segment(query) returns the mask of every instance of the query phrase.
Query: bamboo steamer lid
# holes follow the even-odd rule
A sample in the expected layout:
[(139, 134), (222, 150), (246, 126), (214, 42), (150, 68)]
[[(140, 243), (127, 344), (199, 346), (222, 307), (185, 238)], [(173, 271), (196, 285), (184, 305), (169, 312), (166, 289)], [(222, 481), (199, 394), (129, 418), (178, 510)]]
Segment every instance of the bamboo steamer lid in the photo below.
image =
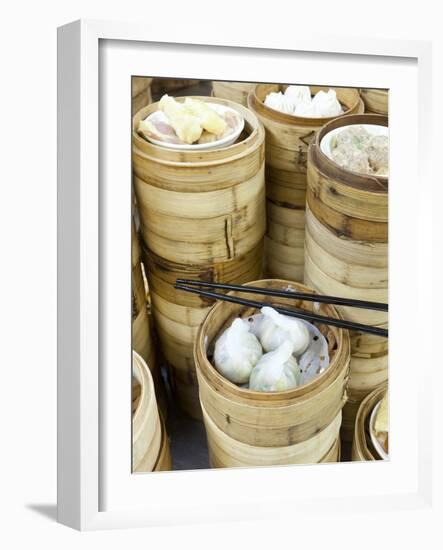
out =
[[(241, 442), (262, 447), (283, 447), (305, 441), (330, 424), (341, 410), (346, 399), (346, 387), (348, 382), (350, 345), (348, 332), (334, 327), (320, 326), (329, 342), (330, 364), (325, 371), (303, 386), (282, 392), (256, 392), (241, 388), (225, 379), (215, 368), (208, 359), (207, 352), (221, 333), (239, 316), (245, 317), (253, 314), (255, 310), (226, 302), (219, 302), (212, 307), (199, 330), (194, 349), (201, 403), (205, 410), (217, 427), (230, 437)], [(289, 287), (302, 292), (314, 292), (307, 287), (286, 280), (263, 280), (250, 283), (247, 285), (281, 289)], [(270, 303), (303, 308), (311, 312), (315, 306), (313, 302), (263, 296), (264, 300)], [(318, 304), (318, 309), (322, 314), (339, 318), (337, 311), (329, 304)]]
[(152, 82), (153, 78), (141, 77), (133, 77), (131, 82), (132, 84), (132, 113), (133, 115), (141, 109), (152, 102), (151, 87)]

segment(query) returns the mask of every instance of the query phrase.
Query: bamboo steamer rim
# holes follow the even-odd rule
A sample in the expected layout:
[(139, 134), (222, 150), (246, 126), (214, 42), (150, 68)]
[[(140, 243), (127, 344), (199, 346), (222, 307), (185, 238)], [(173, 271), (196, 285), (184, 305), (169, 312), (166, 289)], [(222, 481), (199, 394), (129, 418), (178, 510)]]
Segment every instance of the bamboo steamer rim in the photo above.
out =
[(354, 446), (359, 457), (365, 460), (384, 460), (377, 454), (379, 453), (374, 454), (367, 444), (366, 431), (366, 420), (371, 414), (376, 405), (388, 391), (388, 382), (386, 381), (375, 388), (363, 399), (358, 408), (356, 415), (354, 427)]
[[(287, 114), (271, 108), (265, 105), (264, 102), (266, 95), (271, 92), (284, 91), (288, 85), (278, 84), (258, 84), (250, 93), (248, 97), (248, 105), (262, 116), (277, 122), (291, 126), (309, 126), (320, 127), (328, 122), (337, 118), (336, 116), (330, 117), (303, 117)], [(353, 88), (346, 88), (323, 86), (310, 86), (312, 94), (322, 89), (324, 91), (330, 89), (335, 91), (342, 106), (346, 107), (343, 114), (338, 115), (338, 119), (342, 117), (358, 108), (359, 103), (363, 104), (358, 90)], [(343, 94), (348, 95), (351, 99), (350, 105), (344, 102)]]
[(134, 429), (134, 435), (137, 431), (137, 427), (141, 420), (139, 415), (143, 414), (143, 410), (150, 408), (155, 397), (154, 382), (149, 368), (144, 360), (137, 352), (133, 350), (133, 375), (134, 377), (140, 385), (141, 389), (138, 404), (132, 418)]
[(345, 126), (353, 125), (370, 124), (388, 127), (388, 117), (384, 115), (365, 113), (367, 114), (352, 114), (336, 118), (324, 125), (316, 135), (313, 141), (309, 147), (309, 159), (315, 166), (315, 168), (323, 177), (336, 179), (341, 183), (368, 193), (374, 193), (383, 195), (388, 193), (388, 177), (363, 174), (342, 168), (331, 159), (326, 156), (321, 149), (320, 144), (324, 136), (334, 129)]
[[(210, 381), (220, 389), (225, 389), (231, 394), (249, 401), (260, 401), (265, 403), (285, 402), (289, 400), (293, 401), (299, 398), (302, 399), (310, 392), (317, 389), (324, 382), (331, 378), (340, 368), (338, 359), (344, 354), (343, 368), (348, 368), (350, 360), (350, 342), (349, 331), (342, 329), (338, 329), (337, 349), (333, 359), (322, 373), (314, 377), (310, 382), (288, 390), (272, 392), (261, 392), (239, 387), (235, 383), (231, 382), (221, 375), (208, 359), (205, 347), (205, 331), (206, 327), (213, 317), (228, 303), (221, 301), (214, 304), (206, 316), (198, 331), (194, 346), (194, 360), (197, 369), (204, 378)], [(270, 283), (276, 283), (283, 288), (289, 285), (297, 291), (307, 293), (316, 294), (315, 290), (300, 283), (282, 279), (262, 279), (247, 283), (243, 286), (266, 286)], [(342, 320), (341, 314), (331, 304), (322, 304), (328, 311), (328, 315)], [(238, 295), (240, 292), (229, 292), (228, 295)]]
[[(176, 167), (196, 166), (203, 165), (209, 167), (219, 166), (242, 158), (261, 146), (264, 140), (264, 128), (256, 115), (251, 111), (242, 105), (226, 99), (207, 96), (184, 96), (173, 98), (179, 101), (184, 101), (186, 97), (212, 103), (216, 103), (227, 106), (236, 111), (244, 118), (246, 124), (251, 127), (251, 131), (247, 137), (229, 146), (217, 149), (203, 150), (177, 150), (166, 148), (156, 145), (139, 135), (137, 131), (140, 121), (158, 109), (159, 102), (151, 103), (136, 113), (133, 118), (132, 135), (134, 145), (137, 151), (145, 155), (153, 157), (156, 163)], [(180, 160), (188, 157), (189, 161)]]
[(142, 255), (144, 255), (147, 261), (147, 263), (152, 262), (158, 269), (167, 273), (175, 272), (188, 275), (193, 273), (203, 280), (213, 280), (210, 276), (209, 279), (203, 279), (204, 274), (208, 275), (213, 274), (217, 271), (217, 267), (222, 268), (227, 265), (236, 263), (240, 264), (246, 257), (254, 257), (255, 254), (259, 253), (262, 248), (263, 244), (260, 242), (248, 251), (240, 256), (235, 257), (221, 261), (198, 264), (184, 264), (167, 259), (160, 256), (154, 252), (142, 241)]
[(201, 401), (202, 416), (206, 426), (206, 430), (210, 432), (210, 436), (212, 440), (211, 447), (215, 446), (225, 452), (233, 442), (237, 448), (237, 451), (242, 448), (243, 452), (250, 453), (258, 450), (269, 458), (276, 458), (280, 452), (286, 453), (303, 449), (307, 445), (318, 444), (319, 441), (323, 441), (325, 437), (334, 439), (333, 443), (319, 459), (320, 460), (330, 452), (338, 437), (342, 420), (342, 409), (334, 416), (330, 423), (307, 439), (289, 445), (265, 447), (248, 443), (235, 439), (220, 428), (211, 416), (206, 410), (203, 403)]

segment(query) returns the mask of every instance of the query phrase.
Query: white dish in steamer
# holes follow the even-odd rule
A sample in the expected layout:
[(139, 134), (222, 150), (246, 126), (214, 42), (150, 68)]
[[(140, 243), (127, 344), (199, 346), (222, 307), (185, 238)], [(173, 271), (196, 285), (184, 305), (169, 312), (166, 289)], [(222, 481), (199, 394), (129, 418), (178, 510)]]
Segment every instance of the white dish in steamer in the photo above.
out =
[(378, 125), (370, 124), (353, 124), (351, 125), (343, 126), (330, 131), (323, 137), (320, 143), (320, 148), (323, 153), (331, 160), (335, 162), (332, 157), (331, 146), (331, 142), (332, 138), (336, 136), (343, 131), (353, 126), (360, 126), (367, 130), (370, 134), (375, 135), (381, 135), (389, 137), (389, 130), (387, 126)]
[[(195, 144), (189, 144), (185, 143), (181, 144), (170, 143), (155, 139), (148, 136), (144, 136), (152, 143), (161, 147), (177, 150), (207, 150), (216, 149), (222, 147), (226, 147), (233, 144), (237, 140), (244, 128), (244, 119), (238, 111), (222, 104), (207, 102), (206, 104), (216, 112), (221, 115), (227, 112), (231, 112), (235, 114), (238, 121), (237, 125), (231, 133), (222, 138), (209, 143)], [(163, 111), (157, 110), (149, 115), (145, 120), (152, 122), (157, 121), (164, 122), (169, 124), (169, 121)]]

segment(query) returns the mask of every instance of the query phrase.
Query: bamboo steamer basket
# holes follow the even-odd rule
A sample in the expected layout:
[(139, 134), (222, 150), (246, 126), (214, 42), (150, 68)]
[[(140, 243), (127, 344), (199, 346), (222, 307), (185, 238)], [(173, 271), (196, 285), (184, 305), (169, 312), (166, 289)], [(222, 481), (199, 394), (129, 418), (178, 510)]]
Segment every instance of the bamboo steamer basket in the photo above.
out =
[(228, 99), (228, 100), (247, 106), (247, 100), (249, 93), (253, 90), (256, 85), (255, 83), (220, 81), (212, 81), (213, 95), (218, 98)]
[[(319, 326), (329, 342), (330, 364), (326, 370), (305, 385), (283, 392), (257, 392), (241, 388), (225, 379), (215, 368), (208, 359), (207, 350), (211, 351), (216, 339), (232, 322), (237, 316), (246, 317), (254, 313), (254, 309), (227, 302), (218, 302), (209, 312), (199, 330), (194, 350), (201, 404), (206, 413), (217, 428), (229, 437), (239, 442), (258, 447), (285, 447), (305, 442), (324, 429), (335, 419), (340, 412), (346, 399), (346, 386), (348, 381), (350, 344), (348, 332), (324, 325)], [(270, 303), (305, 309), (312, 312), (315, 306), (322, 314), (339, 318), (339, 314), (331, 305), (272, 297), (262, 296), (264, 300)], [(283, 280), (260, 280), (247, 285), (279, 289), (289, 287), (302, 292), (314, 292), (303, 285)]]
[[(285, 91), (286, 86), (277, 84), (258, 84), (249, 95), (248, 100), (249, 107), (254, 111), (265, 127), (266, 133), (266, 191), (268, 210), (265, 272), (270, 277), (285, 278), (302, 282), (304, 267), (304, 214), (306, 195), (307, 150), (316, 133), (330, 118), (313, 118), (293, 116), (270, 108), (264, 105), (265, 96), (271, 92)], [(358, 113), (363, 112), (363, 103), (356, 89), (344, 88), (334, 88), (345, 114)], [(311, 87), (312, 94), (329, 88)]]
[(152, 92), (156, 97), (164, 94), (173, 92), (174, 93), (182, 89), (197, 85), (201, 81), (196, 79), (175, 79), (169, 78), (157, 77), (154, 78), (151, 86)]
[(373, 114), (388, 115), (388, 100), (389, 94), (388, 90), (380, 89), (371, 89), (365, 88), (360, 90), (360, 94), (362, 98), (365, 105), (365, 112)]
[(143, 259), (147, 269), (151, 299), (151, 307), (163, 354), (170, 367), (173, 387), (181, 408), (193, 418), (202, 419), (199, 398), (193, 351), (194, 344), (199, 327), (213, 304), (213, 300), (176, 290), (174, 285), (177, 278), (186, 278), (211, 282), (237, 283), (241, 284), (258, 278), (262, 275), (263, 246), (260, 242), (256, 247), (241, 257), (225, 262), (202, 265), (183, 265), (172, 262), (158, 256), (145, 247), (143, 249)]
[(243, 106), (219, 98), (201, 97), (197, 99), (226, 105), (238, 111), (245, 120), (245, 129), (241, 139), (231, 146), (214, 150), (200, 151), (177, 151), (153, 145), (137, 134), (138, 122), (159, 108), (157, 102), (138, 112), (133, 120), (133, 156), (134, 184), (140, 216), (142, 237), (149, 250), (167, 260), (182, 264), (204, 265), (229, 261), (247, 253), (262, 241), (266, 224), (264, 178), (264, 131), (256, 116)]
[(341, 422), (341, 410), (329, 425), (309, 439), (292, 445), (280, 447), (261, 447), (247, 444), (236, 440), (220, 430), (202, 406), (205, 427), (207, 436), (211, 467), (223, 468), (230, 467), (270, 466), (275, 465), (298, 464), (307, 464), (338, 460), (337, 447)]
[(369, 431), (369, 420), (372, 412), (375, 406), (384, 396), (388, 389), (388, 384), (384, 383), (371, 392), (360, 404), (356, 417), (352, 450), (352, 461), (373, 461), (382, 459), (374, 447), (372, 443)]
[(152, 461), (149, 456), (149, 452), (141, 461), (133, 472), (140, 473), (149, 472), (168, 471), (172, 470), (172, 460), (169, 441), (167, 434), (165, 425), (162, 417), (160, 415), (161, 429), (161, 440), (159, 453), (156, 461), (152, 468)]
[(153, 78), (139, 77), (132, 77), (132, 113), (133, 115), (141, 109), (147, 105), (152, 102), (151, 87), (152, 82)]
[[(306, 224), (305, 237), (305, 283), (323, 294), (382, 302), (388, 302), (388, 178), (360, 175), (340, 168), (320, 151), (320, 140), (332, 129), (350, 124), (372, 124), (387, 125), (387, 118), (379, 115), (353, 115), (334, 120), (323, 127), (310, 147), (308, 155)], [(388, 379), (388, 340), (382, 337), (351, 331), (351, 374), (349, 384), (350, 398), (343, 411), (343, 422), (342, 437), (349, 442), (352, 438), (356, 412), (362, 399), (376, 387)], [(346, 320), (384, 328), (388, 328), (388, 313), (338, 306), (337, 308)]]
[(132, 266), (132, 348), (145, 360), (151, 371), (155, 374), (157, 370), (157, 365), (154, 342), (153, 341), (152, 330), (147, 308), (146, 290), (142, 270), (140, 245), (134, 222), (132, 219), (132, 236), (131, 240), (132, 246), (131, 256)]
[(133, 470), (137, 470), (142, 463), (145, 471), (153, 471), (161, 449), (162, 428), (158, 411), (153, 379), (150, 371), (142, 357), (133, 351), (133, 377), (140, 387), (139, 391), (135, 392), (136, 398), (136, 404), (132, 419), (133, 429), (133, 457), (132, 462), (133, 466)]

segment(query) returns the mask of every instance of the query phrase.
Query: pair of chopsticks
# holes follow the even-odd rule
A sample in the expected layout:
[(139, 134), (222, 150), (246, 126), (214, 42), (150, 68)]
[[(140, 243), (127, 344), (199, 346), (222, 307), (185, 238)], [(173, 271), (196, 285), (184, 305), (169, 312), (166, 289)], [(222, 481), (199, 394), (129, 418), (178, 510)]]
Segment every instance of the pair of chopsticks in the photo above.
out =
[(289, 309), (268, 303), (264, 303), (201, 289), (204, 288), (237, 291), (248, 294), (254, 294), (310, 301), (380, 311), (388, 311), (388, 305), (383, 303), (349, 299), (331, 296), (302, 293), (290, 290), (278, 290), (266, 288), (239, 285), (205, 282), (186, 279), (177, 279), (174, 288), (205, 297), (229, 302), (260, 309), (264, 306), (271, 306), (280, 313), (288, 316), (305, 320), (311, 322), (317, 322), (350, 330), (354, 330), (384, 337), (388, 337), (388, 330), (386, 329), (325, 316), (299, 309)]

